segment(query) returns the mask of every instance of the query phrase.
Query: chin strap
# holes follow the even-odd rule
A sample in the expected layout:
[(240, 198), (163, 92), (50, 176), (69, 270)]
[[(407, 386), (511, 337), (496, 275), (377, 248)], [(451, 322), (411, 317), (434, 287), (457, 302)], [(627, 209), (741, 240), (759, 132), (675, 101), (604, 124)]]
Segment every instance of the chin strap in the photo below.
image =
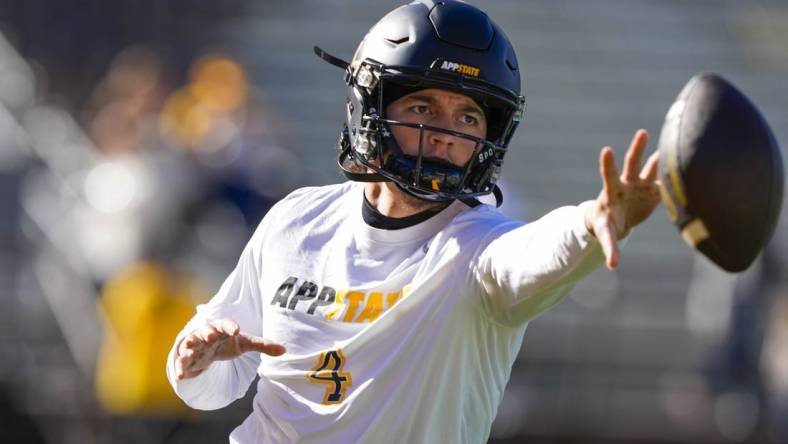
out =
[(344, 176), (350, 180), (360, 182), (392, 182), (392, 180), (376, 172), (362, 172), (352, 171), (345, 166), (345, 162), (351, 153), (351, 148), (348, 146), (342, 148), (337, 160), (337, 162)]
[[(493, 187), (492, 194), (494, 195), (496, 202), (496, 208), (500, 207), (503, 202), (503, 196), (501, 190), (496, 183)], [(460, 201), (472, 208), (474, 208), (482, 203), (476, 198), (461, 198)]]

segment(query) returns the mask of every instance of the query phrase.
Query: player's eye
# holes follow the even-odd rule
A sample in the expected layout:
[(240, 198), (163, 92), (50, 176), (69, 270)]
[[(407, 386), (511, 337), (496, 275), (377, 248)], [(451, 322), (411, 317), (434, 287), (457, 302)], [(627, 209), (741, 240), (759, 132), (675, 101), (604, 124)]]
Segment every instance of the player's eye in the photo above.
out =
[(429, 107), (425, 105), (413, 105), (408, 109), (412, 112), (419, 115), (426, 114), (429, 112)]
[(463, 124), (471, 126), (475, 126), (479, 124), (479, 119), (476, 117), (470, 114), (463, 114), (460, 118), (460, 120)]

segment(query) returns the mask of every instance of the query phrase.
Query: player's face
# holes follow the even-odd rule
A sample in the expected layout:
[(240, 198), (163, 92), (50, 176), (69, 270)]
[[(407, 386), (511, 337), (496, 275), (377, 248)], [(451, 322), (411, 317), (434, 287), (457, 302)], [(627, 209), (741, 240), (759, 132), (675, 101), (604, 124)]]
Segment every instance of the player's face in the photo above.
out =
[[(386, 110), (387, 118), (409, 123), (422, 124), (454, 131), (481, 138), (486, 137), (487, 125), (485, 114), (475, 101), (464, 95), (440, 89), (425, 89), (404, 96), (389, 104)], [(439, 132), (425, 130), (422, 143), (423, 156), (427, 159), (448, 162), (457, 166), (464, 166), (470, 159), (476, 147), (475, 141)], [(392, 133), (405, 154), (418, 156), (420, 130), (397, 125), (390, 125)]]

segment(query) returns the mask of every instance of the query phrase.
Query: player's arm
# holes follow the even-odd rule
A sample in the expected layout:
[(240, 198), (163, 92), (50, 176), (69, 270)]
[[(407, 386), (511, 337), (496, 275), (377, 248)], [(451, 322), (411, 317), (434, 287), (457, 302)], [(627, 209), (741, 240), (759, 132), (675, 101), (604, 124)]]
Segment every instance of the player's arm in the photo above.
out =
[(519, 325), (532, 319), (559, 303), (569, 292), (577, 281), (599, 267), (604, 261), (613, 269), (619, 261), (618, 241), (652, 212), (660, 200), (656, 184), (656, 157), (651, 157), (638, 176), (647, 141), (647, 133), (642, 130), (637, 132), (627, 153), (623, 174), (619, 177), (615, 167), (612, 149), (605, 147), (600, 154), (600, 171), (604, 188), (596, 200), (586, 202), (576, 207), (564, 207), (553, 211), (537, 221), (506, 232), (490, 241), (479, 255), (476, 273), (482, 288), (482, 303), (486, 312), (500, 322), (507, 325)]
[(552, 211), (538, 220), (494, 236), (478, 257), (475, 274), (480, 287), (480, 300), (483, 311), (497, 323), (513, 327), (529, 321), (556, 305), (565, 297), (577, 281), (602, 265), (605, 259), (599, 244), (593, 234), (586, 228), (584, 215), (594, 201), (587, 201), (578, 206), (565, 206)]

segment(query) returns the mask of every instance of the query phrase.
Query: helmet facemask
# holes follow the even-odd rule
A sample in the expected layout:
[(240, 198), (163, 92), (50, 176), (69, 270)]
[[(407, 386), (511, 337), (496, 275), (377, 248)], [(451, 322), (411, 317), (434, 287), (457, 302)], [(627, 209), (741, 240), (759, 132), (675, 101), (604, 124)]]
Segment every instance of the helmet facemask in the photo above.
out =
[[(524, 105), (523, 97), (482, 80), (434, 69), (418, 69), (396, 66), (385, 66), (367, 58), (349, 69), (346, 78), (349, 87), (348, 122), (340, 139), (339, 165), (349, 179), (363, 181), (393, 181), (410, 194), (428, 201), (445, 201), (472, 199), (495, 192), (499, 196), (496, 184), (508, 143), (520, 119)], [(393, 100), (389, 91), (396, 89), (399, 95), (431, 88), (444, 89), (471, 97), (484, 109), (488, 122), (488, 135), (482, 138), (438, 127), (390, 119), (385, 114), (386, 108)], [(423, 150), (426, 132), (445, 134), (474, 144), (472, 155), (464, 166), (426, 158)], [(406, 155), (390, 130), (396, 126), (412, 128), (419, 131), (418, 144), (415, 155)]]

